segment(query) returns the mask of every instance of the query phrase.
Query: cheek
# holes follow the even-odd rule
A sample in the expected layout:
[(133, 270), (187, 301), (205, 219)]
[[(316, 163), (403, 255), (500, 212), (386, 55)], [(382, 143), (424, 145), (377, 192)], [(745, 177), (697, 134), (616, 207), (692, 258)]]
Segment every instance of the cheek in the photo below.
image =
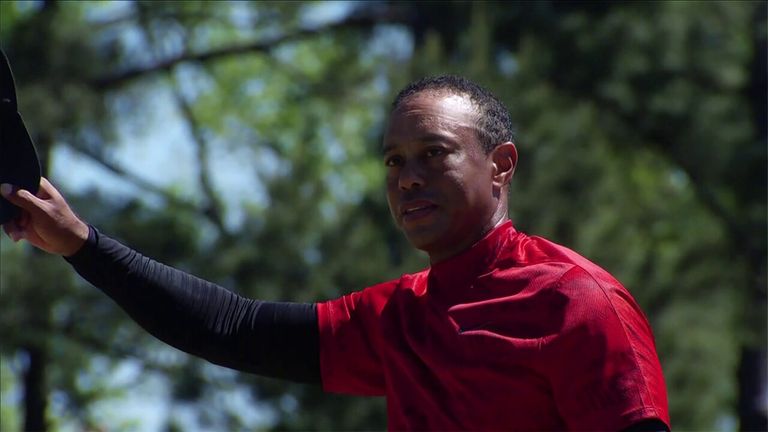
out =
[(474, 200), (472, 199), (473, 192), (470, 187), (472, 183), (467, 181), (457, 172), (450, 171), (443, 174), (441, 181), (441, 188), (445, 196), (457, 211), (461, 211), (466, 208), (469, 203)]
[(457, 206), (456, 210), (463, 213), (476, 211), (492, 195), (492, 189), (490, 181), (486, 181), (483, 177), (485, 173), (479, 170), (474, 171), (454, 170), (446, 173), (444, 180), (445, 189), (450, 196), (452, 200)]
[(399, 192), (398, 180), (396, 176), (390, 175), (388, 174), (385, 180), (386, 194), (388, 202), (391, 204), (394, 200)]
[(387, 171), (385, 178), (385, 183), (388, 191), (394, 188), (397, 184), (397, 176), (391, 169)]
[(393, 204), (396, 204), (397, 195), (398, 191), (397, 178), (387, 175), (385, 183), (386, 185), (386, 197), (388, 206), (391, 214), (393, 218), (397, 219), (393, 208)]

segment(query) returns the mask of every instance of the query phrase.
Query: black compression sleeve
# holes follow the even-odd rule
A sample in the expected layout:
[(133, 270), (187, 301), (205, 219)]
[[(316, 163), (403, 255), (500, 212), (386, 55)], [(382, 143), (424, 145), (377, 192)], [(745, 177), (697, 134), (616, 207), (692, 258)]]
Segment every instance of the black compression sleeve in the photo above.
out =
[(669, 432), (669, 429), (666, 424), (662, 421), (658, 419), (646, 419), (634, 424), (631, 426), (622, 430), (621, 432)]
[(91, 228), (88, 241), (75, 255), (66, 258), (80, 275), (111, 297), (140, 325), (159, 339), (186, 352), (199, 356), (220, 365), (243, 371), (301, 382), (320, 383), (319, 360), (319, 335), (316, 308), (314, 304), (258, 301), (241, 297), (219, 286), (152, 260)]

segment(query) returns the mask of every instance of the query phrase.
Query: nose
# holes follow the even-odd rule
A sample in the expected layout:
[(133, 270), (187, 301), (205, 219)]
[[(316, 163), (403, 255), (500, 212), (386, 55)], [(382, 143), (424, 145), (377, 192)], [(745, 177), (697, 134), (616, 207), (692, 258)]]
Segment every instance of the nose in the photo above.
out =
[(423, 187), (425, 183), (423, 173), (417, 163), (409, 162), (403, 165), (399, 171), (398, 185), (401, 190), (408, 190)]

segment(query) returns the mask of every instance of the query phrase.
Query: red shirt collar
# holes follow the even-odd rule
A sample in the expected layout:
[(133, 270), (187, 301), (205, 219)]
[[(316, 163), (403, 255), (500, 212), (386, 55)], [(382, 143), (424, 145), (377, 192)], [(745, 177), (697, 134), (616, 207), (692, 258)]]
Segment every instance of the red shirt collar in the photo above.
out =
[(436, 294), (448, 293), (461, 294), (462, 288), (471, 287), (472, 282), (479, 277), (492, 271), (504, 246), (517, 232), (514, 228), (511, 220), (507, 220), (492, 230), (488, 234), (465, 251), (459, 254), (431, 266), (429, 270), (429, 290)]

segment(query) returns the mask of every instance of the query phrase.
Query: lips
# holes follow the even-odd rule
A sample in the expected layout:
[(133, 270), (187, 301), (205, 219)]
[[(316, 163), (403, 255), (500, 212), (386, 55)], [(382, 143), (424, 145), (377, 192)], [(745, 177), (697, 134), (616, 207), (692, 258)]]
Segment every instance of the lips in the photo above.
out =
[(412, 222), (429, 216), (437, 207), (434, 203), (424, 200), (416, 200), (404, 203), (399, 206), (400, 215), (403, 222)]

